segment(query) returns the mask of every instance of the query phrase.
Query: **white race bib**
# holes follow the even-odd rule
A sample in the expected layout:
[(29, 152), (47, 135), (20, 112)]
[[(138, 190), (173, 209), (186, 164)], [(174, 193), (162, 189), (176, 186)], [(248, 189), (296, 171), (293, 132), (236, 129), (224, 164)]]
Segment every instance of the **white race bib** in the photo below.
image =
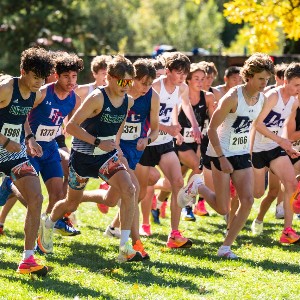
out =
[(8, 138), (12, 141), (17, 142), (15, 143), (20, 143), (20, 139), (22, 130), (22, 124), (14, 124), (4, 123), (1, 130), (1, 134), (2, 134)]
[(234, 133), (232, 132), (230, 136), (230, 139), (229, 150), (233, 152), (236, 152), (248, 149), (249, 141), (249, 136), (248, 138), (249, 133), (248, 132), (244, 133)]
[(160, 140), (165, 140), (167, 138), (168, 134), (165, 132), (161, 130), (159, 130), (159, 134)]
[(124, 126), (124, 128), (121, 137), (122, 140), (134, 140), (140, 137), (141, 135), (141, 123), (128, 123), (126, 122)]
[(53, 126), (39, 125), (38, 127), (35, 135), (36, 141), (50, 142), (51, 141), (55, 138), (58, 130), (59, 130), (59, 126)]
[[(192, 128), (184, 128), (183, 136), (185, 144), (186, 143), (194, 143), (195, 141), (195, 140), (192, 134)], [(200, 131), (200, 126), (199, 129)]]
[[(100, 146), (96, 147), (95, 148), (93, 154), (96, 155), (102, 155), (108, 153), (108, 152), (103, 150), (98, 147)], [(116, 135), (112, 135), (114, 136), (102, 137), (97, 137), (102, 141), (107, 140), (111, 140), (115, 141), (116, 139)]]
[[(264, 143), (269, 143), (273, 142), (273, 140), (263, 135), (262, 136), (261, 142)], [(270, 127), (272, 128), (267, 128), (275, 134), (278, 135), (279, 131), (282, 128), (278, 127)]]

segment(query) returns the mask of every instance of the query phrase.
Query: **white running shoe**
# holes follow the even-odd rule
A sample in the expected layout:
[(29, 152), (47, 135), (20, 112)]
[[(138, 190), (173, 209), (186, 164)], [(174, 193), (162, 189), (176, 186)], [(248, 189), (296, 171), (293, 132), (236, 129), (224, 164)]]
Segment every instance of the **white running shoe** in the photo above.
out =
[(198, 195), (198, 187), (203, 184), (204, 184), (202, 179), (200, 175), (198, 174), (194, 174), (189, 180), (186, 186), (180, 189), (178, 195), (177, 199), (177, 203), (179, 207), (183, 208), (189, 204), (191, 203), (195, 204), (196, 200), (196, 196)]
[(260, 235), (263, 231), (263, 222), (260, 223), (256, 222), (256, 219), (254, 219), (251, 226), (252, 233), (255, 235)]
[(114, 228), (110, 228), (112, 227), (108, 226), (103, 234), (104, 235), (107, 237), (113, 238), (117, 238), (120, 239), (121, 235), (120, 229), (116, 227)]
[(47, 227), (46, 229), (45, 223), (48, 216), (46, 214), (42, 214), (40, 222), (40, 224), (37, 242), (39, 247), (42, 252), (47, 253), (53, 253), (53, 228), (48, 229)]
[(221, 246), (218, 251), (217, 254), (217, 256), (229, 259), (238, 259), (238, 256), (232, 252), (230, 248), (225, 250)]
[(277, 219), (284, 219), (284, 212), (283, 201), (281, 202), (276, 206), (275, 217)]

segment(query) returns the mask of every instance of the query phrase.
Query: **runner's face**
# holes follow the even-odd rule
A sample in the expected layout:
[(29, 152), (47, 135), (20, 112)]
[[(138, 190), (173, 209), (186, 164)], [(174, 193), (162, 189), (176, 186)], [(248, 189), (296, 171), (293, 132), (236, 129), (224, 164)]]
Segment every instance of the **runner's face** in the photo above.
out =
[(93, 73), (93, 75), (95, 79), (98, 86), (103, 86), (107, 85), (106, 76), (107, 78), (107, 69), (100, 69), (97, 73)]
[(254, 76), (248, 79), (248, 83), (254, 91), (263, 92), (268, 83), (268, 82), (270, 78), (270, 74), (266, 71), (263, 71), (259, 73), (255, 73)]
[(178, 86), (182, 84), (186, 80), (187, 74), (182, 71), (176, 70), (175, 69), (171, 71), (169, 70), (167, 70), (167, 75), (170, 79), (173, 84)]
[(156, 78), (158, 78), (163, 75), (166, 75), (166, 70), (167, 69), (164, 68), (156, 70)]
[(77, 76), (78, 76), (77, 72), (73, 71), (68, 71), (70, 72), (63, 72), (62, 74), (58, 75), (58, 79), (57, 83), (61, 88), (67, 92), (68, 92), (72, 91), (75, 87), (77, 82)]
[(27, 74), (23, 69), (21, 72), (22, 76), (25, 80), (25, 83), (28, 89), (32, 92), (37, 92), (40, 88), (45, 82), (45, 79), (38, 77), (34, 72), (30, 71)]
[(212, 86), (212, 84), (215, 79), (215, 75), (213, 73), (211, 74), (207, 74), (205, 77), (204, 84), (206, 88), (207, 89)]
[(132, 79), (132, 76), (127, 73), (126, 72), (124, 78), (117, 78), (113, 76), (108, 75), (107, 77), (108, 83), (109, 81), (109, 86), (114, 90), (115, 94), (123, 98), (126, 93), (127, 95), (130, 87), (129, 85), (123, 86), (119, 86), (117, 82), (121, 79)]
[(243, 83), (242, 80), (241, 76), (238, 74), (234, 74), (229, 77), (225, 77), (225, 82), (226, 82), (228, 87), (231, 88), (235, 86), (239, 85)]
[(188, 80), (188, 85), (191, 90), (199, 91), (199, 92), (203, 89), (204, 85), (205, 74), (204, 72), (199, 70), (193, 73), (191, 78), (192, 79)]
[(133, 88), (137, 93), (137, 94), (141, 95), (141, 96), (146, 94), (150, 89), (152, 87), (153, 79), (147, 76), (142, 77), (144, 78), (138, 79), (134, 79), (133, 84)]
[(288, 91), (291, 96), (295, 96), (300, 95), (300, 79), (299, 77), (295, 77), (287, 81), (285, 79), (285, 85), (288, 89)]

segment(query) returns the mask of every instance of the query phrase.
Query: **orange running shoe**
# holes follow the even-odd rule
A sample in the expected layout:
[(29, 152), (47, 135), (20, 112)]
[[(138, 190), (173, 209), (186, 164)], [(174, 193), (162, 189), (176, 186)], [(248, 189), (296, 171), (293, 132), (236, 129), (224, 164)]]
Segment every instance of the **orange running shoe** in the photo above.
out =
[(282, 234), (279, 241), (280, 243), (293, 244), (298, 242), (300, 238), (300, 236), (295, 232), (297, 231), (293, 230), (290, 226), (282, 231)]
[[(107, 205), (103, 204), (97, 203), (97, 206), (100, 212), (104, 214), (107, 214), (109, 210), (109, 207)], [(109, 188), (109, 184), (104, 181), (100, 184), (99, 189), (108, 190)]]
[(300, 182), (298, 182), (297, 188), (295, 192), (292, 196), (290, 201), (292, 209), (293, 209), (294, 213), (299, 214), (300, 214)]
[(143, 260), (150, 259), (150, 257), (146, 251), (145, 250), (143, 245), (140, 240), (137, 240), (134, 246), (133, 247), (134, 250), (140, 252), (142, 256)]
[(49, 269), (45, 266), (38, 263), (37, 262), (32, 254), (29, 258), (25, 259), (22, 260), (19, 265), (17, 271), (17, 273), (24, 274), (35, 274), (39, 276), (44, 276), (47, 274), (48, 270)]
[(120, 247), (119, 252), (118, 261), (121, 262), (127, 262), (142, 261), (143, 259), (143, 258), (140, 252), (134, 250), (131, 244), (131, 241), (127, 241), (124, 245)]
[(207, 210), (206, 209), (205, 205), (205, 201), (204, 199), (199, 201), (198, 202), (195, 206), (194, 209), (194, 214), (200, 216), (209, 216), (209, 214)]
[(190, 239), (183, 237), (183, 236), (180, 231), (176, 230), (173, 230), (170, 234), (168, 238), (167, 245), (168, 248), (189, 248), (192, 246), (192, 242)]

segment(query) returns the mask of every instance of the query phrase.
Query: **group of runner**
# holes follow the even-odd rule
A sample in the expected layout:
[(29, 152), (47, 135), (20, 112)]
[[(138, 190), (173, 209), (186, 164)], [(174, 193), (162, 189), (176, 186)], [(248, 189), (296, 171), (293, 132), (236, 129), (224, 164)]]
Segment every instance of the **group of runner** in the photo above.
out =
[[(1, 78), (0, 87), (0, 171), (4, 177), (0, 192), (0, 203), (3, 207), (0, 216), (0, 235), (4, 230), (4, 220), (17, 198), (26, 206), (24, 249), (23, 257), (16, 271), (22, 274), (33, 273), (44, 276), (49, 271), (46, 266), (36, 261), (34, 252), (53, 253), (53, 232), (73, 236), (81, 233), (72, 224), (72, 216), (82, 202), (96, 202), (101, 211), (107, 212), (107, 207), (119, 206), (117, 214), (104, 232), (107, 236), (120, 238), (118, 262), (140, 261), (151, 258), (141, 241), (140, 235), (151, 236), (150, 214), (158, 224), (160, 216), (165, 216), (166, 199), (170, 196), (171, 230), (165, 245), (170, 248), (190, 248), (193, 241), (183, 236), (179, 228), (180, 220), (195, 221), (194, 214), (207, 215), (205, 201), (218, 213), (225, 216), (227, 223), (227, 230), (223, 245), (219, 249), (216, 255), (232, 259), (238, 258), (231, 250), (231, 246), (248, 218), (255, 197), (259, 198), (265, 193), (265, 173), (269, 171), (269, 194), (262, 202), (259, 214), (252, 224), (253, 234), (261, 234), (263, 227), (263, 217), (274, 199), (278, 197), (278, 207), (284, 208), (284, 227), (280, 239), (280, 243), (296, 243), (300, 237), (292, 228), (293, 213), (300, 213), (296, 176), (299, 172), (298, 161), (299, 120), (300, 63), (281, 66), (284, 79), (265, 93), (268, 81), (274, 73), (274, 66), (270, 56), (259, 53), (252, 55), (242, 67), (229, 67), (225, 73), (223, 86), (211, 87), (217, 73), (215, 65), (210, 62), (191, 63), (187, 56), (179, 52), (167, 53), (156, 59), (138, 59), (133, 63), (123, 56), (98, 56), (90, 63), (95, 82), (77, 86), (78, 73), (83, 69), (83, 61), (77, 55), (60, 51), (52, 53), (40, 48), (29, 48), (21, 54), (20, 77)], [(49, 203), (43, 213), (42, 208), (43, 197), (39, 180), (40, 174), (47, 188)], [(90, 177), (102, 179), (101, 188), (96, 190), (84, 190)], [(73, 136), (71, 151), (67, 148), (64, 138), (65, 132)], [(190, 169), (188, 184), (184, 188), (184, 178)], [(141, 201), (142, 221), (140, 226), (139, 205)], [(160, 178), (158, 167), (165, 178)], [(161, 193), (153, 195), (158, 188)]]

